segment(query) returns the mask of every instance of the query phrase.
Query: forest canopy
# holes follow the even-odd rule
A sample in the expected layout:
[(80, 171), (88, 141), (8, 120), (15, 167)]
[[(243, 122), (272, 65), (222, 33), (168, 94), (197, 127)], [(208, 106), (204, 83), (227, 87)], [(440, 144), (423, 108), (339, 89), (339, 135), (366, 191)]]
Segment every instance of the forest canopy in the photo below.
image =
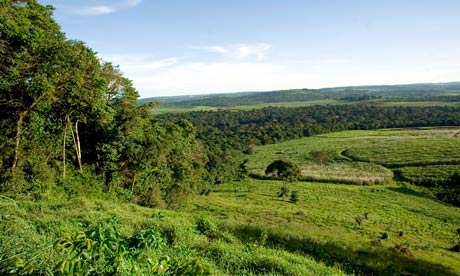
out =
[(27, 192), (54, 184), (65, 187), (76, 178), (89, 179), (99, 184), (98, 189), (105, 191), (116, 191), (143, 205), (175, 204), (181, 201), (176, 199), (199, 188), (208, 176), (204, 168), (207, 156), (198, 154), (196, 148), (201, 146), (194, 138), (194, 127), (184, 119), (173, 124), (150, 116), (150, 112), (158, 104), (154, 102), (139, 106), (137, 102), (139, 95), (129, 79), (124, 76), (118, 67), (97, 57), (96, 53), (82, 42), (68, 39), (52, 17), (53, 7), (40, 5), (37, 1), (16, 1), (0, 0), (0, 9), (0, 97), (0, 189), (5, 192)]

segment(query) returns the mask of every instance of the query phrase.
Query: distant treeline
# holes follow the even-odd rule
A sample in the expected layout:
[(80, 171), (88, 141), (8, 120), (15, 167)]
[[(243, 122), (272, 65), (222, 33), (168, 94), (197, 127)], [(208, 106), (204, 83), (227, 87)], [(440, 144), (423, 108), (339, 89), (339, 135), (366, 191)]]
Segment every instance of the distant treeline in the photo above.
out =
[(247, 92), (223, 94), (217, 94), (186, 96), (164, 97), (141, 99), (140, 103), (155, 101), (159, 101), (162, 107), (166, 107), (187, 108), (199, 106), (220, 107), (232, 107), (244, 105), (250, 105), (268, 103), (306, 101), (322, 100), (363, 101), (410, 101), (414, 102), (423, 101), (457, 102), (460, 101), (460, 95), (454, 94), (460, 91), (460, 82), (453, 82), (451, 83), (417, 84), (405, 85), (371, 86), (341, 87), (335, 88), (313, 89), (300, 89), (284, 90), (264, 92)]
[(163, 114), (158, 117), (175, 121), (182, 119), (190, 121), (196, 128), (198, 138), (212, 147), (225, 145), (230, 148), (241, 149), (246, 149), (251, 146), (275, 143), (287, 140), (331, 132), (347, 130), (361, 130), (385, 128), (439, 126), (460, 125), (460, 107), (384, 107), (361, 104), (359, 105), (330, 105), (292, 108), (270, 107), (238, 112), (226, 110), (214, 111), (199, 111), (177, 114)]

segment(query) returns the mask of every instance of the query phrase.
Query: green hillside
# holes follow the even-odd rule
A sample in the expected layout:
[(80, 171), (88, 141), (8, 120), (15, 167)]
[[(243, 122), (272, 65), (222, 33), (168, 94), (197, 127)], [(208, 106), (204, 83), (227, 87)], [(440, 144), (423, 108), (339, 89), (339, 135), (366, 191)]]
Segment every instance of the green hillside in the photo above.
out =
[(451, 83), (437, 83), (394, 85), (357, 86), (315, 89), (298, 89), (262, 92), (248, 92), (181, 96), (146, 98), (138, 100), (140, 104), (155, 101), (160, 102), (160, 107), (155, 110), (154, 113), (179, 112), (184, 112), (200, 110), (230, 109), (245, 110), (260, 108), (271, 106), (286, 107), (291, 107), (308, 106), (317, 104), (321, 105), (330, 104), (353, 104), (362, 103), (395, 106), (424, 106), (447, 105), (460, 105), (460, 98), (458, 93), (460, 90), (460, 82), (453, 82)]
[[(65, 274), (70, 269), (96, 270), (111, 273), (116, 269), (117, 275), (176, 275), (383, 275), (459, 275), (460, 254), (451, 250), (460, 241), (458, 208), (443, 203), (428, 189), (393, 180), (391, 170), (374, 163), (355, 161), (341, 154), (345, 149), (352, 148), (365, 152), (370, 144), (374, 150), (383, 149), (395, 140), (402, 141), (404, 146), (394, 150), (410, 147), (416, 154), (409, 156), (404, 154), (403, 162), (419, 161), (417, 152), (429, 154), (430, 160), (451, 160), (451, 156), (438, 154), (437, 148), (458, 149), (458, 128), (393, 129), (369, 131), (345, 131), (257, 147), (247, 163), (247, 170), (258, 173), (273, 160), (280, 158), (289, 159), (300, 165), (305, 175), (321, 175), (321, 182), (333, 177), (338, 182), (348, 177), (365, 178), (360, 184), (372, 184), (368, 180), (384, 178), (385, 185), (370, 186), (311, 182), (288, 182), (250, 179), (213, 186), (206, 193), (190, 198), (180, 209), (147, 208), (121, 202), (100, 194), (96, 197), (81, 191), (69, 197), (69, 191), (58, 187), (42, 194), (0, 197), (0, 260), (3, 273), (15, 271), (19, 274), (41, 275), (52, 272)], [(321, 165), (315, 164), (309, 152), (313, 150), (331, 151), (335, 153)], [(280, 196), (279, 191), (283, 188), (288, 190), (285, 196)], [(382, 156), (380, 161), (386, 161), (391, 154)], [(422, 151), (428, 144), (434, 149)]]

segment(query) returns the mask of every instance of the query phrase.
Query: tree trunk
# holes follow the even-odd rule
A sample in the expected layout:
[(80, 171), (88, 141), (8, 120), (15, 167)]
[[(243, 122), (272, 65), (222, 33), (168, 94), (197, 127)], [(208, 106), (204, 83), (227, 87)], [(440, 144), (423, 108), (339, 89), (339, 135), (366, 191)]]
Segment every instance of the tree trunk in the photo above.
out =
[(81, 153), (81, 149), (79, 136), (78, 129), (78, 121), (76, 121), (75, 124), (75, 134), (73, 128), (72, 129), (72, 135), (75, 147), (78, 164), (80, 173), (82, 172), (82, 168)]
[(25, 112), (21, 112), (18, 117), (16, 129), (15, 144), (14, 151), (14, 155), (13, 162), (11, 166), (11, 172), (14, 172), (15, 168), (16, 169), (19, 156), (19, 148), (20, 144), (21, 136), (23, 132), (23, 127), (24, 117), (26, 113)]
[(134, 193), (134, 190), (137, 176), (138, 175), (134, 174), (132, 179), (131, 192), (131, 197)]
[(70, 113), (68, 113), (67, 115), (66, 113), (65, 122), (64, 132), (63, 141), (62, 155), (63, 165), (63, 172), (62, 176), (63, 180), (65, 180), (66, 172), (66, 146), (67, 132), (68, 126), (70, 122)]

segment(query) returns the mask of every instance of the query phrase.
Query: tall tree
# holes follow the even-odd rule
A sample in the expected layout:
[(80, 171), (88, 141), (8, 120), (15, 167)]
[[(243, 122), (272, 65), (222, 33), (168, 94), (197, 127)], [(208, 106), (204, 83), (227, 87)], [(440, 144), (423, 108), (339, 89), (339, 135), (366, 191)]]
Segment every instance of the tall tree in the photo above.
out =
[(61, 55), (66, 46), (64, 34), (60, 31), (60, 27), (52, 18), (52, 8), (49, 6), (43, 7), (34, 0), (20, 1), (0, 0), (0, 59), (2, 63), (0, 67), (0, 107), (8, 111), (1, 114), (4, 120), (15, 121), (14, 142), (14, 148), (11, 160), (10, 169), (13, 173), (17, 166), (20, 155), (21, 138), (24, 132), (27, 117), (41, 105), (48, 105), (52, 99), (57, 89), (55, 80), (60, 77), (62, 65)]
[(69, 46), (65, 54), (65, 62), (66, 64), (65, 73), (61, 76), (56, 100), (53, 106), (57, 120), (62, 122), (64, 126), (63, 130), (62, 156), (63, 166), (62, 174), (65, 178), (67, 134), (70, 127), (72, 140), (74, 145), (77, 163), (80, 171), (82, 171), (82, 152), (79, 126), (79, 122), (84, 124), (91, 120), (95, 121), (102, 120), (106, 120), (110, 115), (105, 99), (105, 80), (102, 72), (100, 63), (94, 52), (79, 41), (68, 41)]

